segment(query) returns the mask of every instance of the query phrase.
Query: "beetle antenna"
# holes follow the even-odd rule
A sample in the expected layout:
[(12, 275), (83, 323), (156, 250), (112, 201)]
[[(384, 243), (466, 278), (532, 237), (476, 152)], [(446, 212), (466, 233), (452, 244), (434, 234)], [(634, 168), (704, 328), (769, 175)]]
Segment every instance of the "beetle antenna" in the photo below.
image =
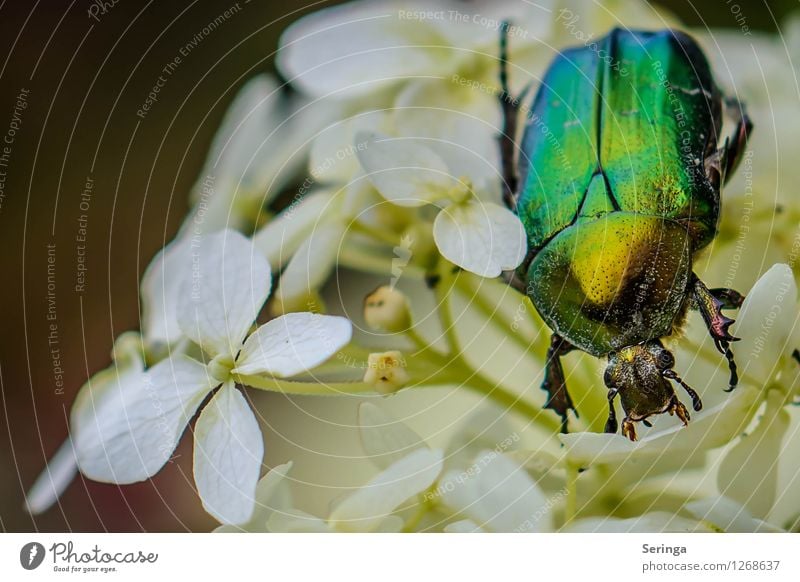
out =
[(684, 381), (674, 370), (669, 369), (663, 371), (662, 374), (664, 377), (679, 383), (691, 398), (694, 410), (699, 412), (702, 408), (702, 402), (697, 392), (687, 384)]

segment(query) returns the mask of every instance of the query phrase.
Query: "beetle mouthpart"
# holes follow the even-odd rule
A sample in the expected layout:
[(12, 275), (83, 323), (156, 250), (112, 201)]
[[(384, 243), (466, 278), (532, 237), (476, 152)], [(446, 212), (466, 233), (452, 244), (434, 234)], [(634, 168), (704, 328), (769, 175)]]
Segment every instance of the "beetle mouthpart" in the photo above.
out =
[(683, 381), (683, 379), (676, 373), (672, 370), (665, 370), (661, 373), (664, 377), (679, 383), (691, 398), (694, 411), (700, 411), (702, 408), (702, 402), (696, 391)]
[(622, 434), (630, 440), (634, 442), (638, 439), (637, 438), (634, 422), (627, 418), (622, 421)]
[(669, 415), (676, 415), (682, 422), (684, 426), (687, 426), (690, 419), (689, 411), (685, 407), (675, 396), (668, 411)]

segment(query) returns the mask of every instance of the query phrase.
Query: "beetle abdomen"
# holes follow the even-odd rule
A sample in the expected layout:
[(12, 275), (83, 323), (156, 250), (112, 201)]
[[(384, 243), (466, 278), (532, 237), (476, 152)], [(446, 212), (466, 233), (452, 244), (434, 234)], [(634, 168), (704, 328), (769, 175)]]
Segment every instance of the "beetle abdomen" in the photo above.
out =
[(623, 347), (668, 335), (682, 315), (691, 271), (691, 239), (683, 225), (669, 219), (628, 212), (611, 212), (591, 221), (582, 222), (557, 234), (534, 258), (527, 273), (528, 293), (542, 316), (551, 328), (574, 345), (591, 354), (600, 356)]

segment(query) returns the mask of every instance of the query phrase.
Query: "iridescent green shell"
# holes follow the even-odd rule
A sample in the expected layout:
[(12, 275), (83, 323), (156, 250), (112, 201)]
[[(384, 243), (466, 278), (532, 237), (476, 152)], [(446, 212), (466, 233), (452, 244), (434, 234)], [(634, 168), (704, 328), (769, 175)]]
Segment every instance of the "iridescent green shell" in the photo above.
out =
[(548, 69), (529, 114), (522, 144), (520, 191), (517, 206), (533, 257), (527, 272), (529, 296), (550, 326), (573, 344), (598, 356), (628, 345), (670, 334), (683, 313), (693, 254), (714, 239), (719, 213), (719, 193), (706, 176), (704, 159), (716, 149), (722, 103), (705, 57), (691, 37), (676, 31), (644, 32), (615, 29), (596, 43), (563, 51)]

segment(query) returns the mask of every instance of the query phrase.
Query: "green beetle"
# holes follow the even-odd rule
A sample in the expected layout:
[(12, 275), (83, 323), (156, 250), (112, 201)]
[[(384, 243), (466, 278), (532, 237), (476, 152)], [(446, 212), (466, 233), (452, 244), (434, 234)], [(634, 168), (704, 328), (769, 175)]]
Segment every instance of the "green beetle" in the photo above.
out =
[[(614, 398), (619, 395), (625, 414), (621, 432), (633, 441), (637, 438), (634, 423), (664, 412), (677, 415), (686, 425), (690, 414), (677, 397), (670, 381), (679, 383), (691, 397), (694, 411), (703, 407), (699, 397), (672, 369), (675, 360), (660, 339), (679, 332), (690, 308), (699, 310), (719, 351), (728, 359), (731, 391), (739, 381), (730, 344), (737, 339), (727, 331), (733, 320), (721, 314), (723, 308), (739, 308), (744, 297), (730, 289), (708, 289), (691, 270), (694, 256), (715, 238), (720, 211), (720, 187), (735, 169), (752, 126), (741, 103), (723, 99), (700, 47), (686, 34), (671, 30), (651, 32), (615, 29), (595, 43), (565, 50), (551, 64), (528, 111), (521, 145), (516, 146), (517, 120), (526, 92), (514, 99), (508, 90), (507, 23), (501, 38), (501, 77), (504, 124), (501, 142), (505, 203), (518, 214), (526, 230), (529, 251), (525, 262), (506, 280), (528, 296), (553, 333), (542, 387), (549, 394), (546, 406), (559, 414), (566, 432), (569, 410), (575, 410), (566, 386), (560, 357), (575, 349), (609, 359), (604, 378), (608, 391), (609, 413), (606, 432), (617, 432)], [(736, 123), (733, 133), (719, 147), (724, 113)]]

